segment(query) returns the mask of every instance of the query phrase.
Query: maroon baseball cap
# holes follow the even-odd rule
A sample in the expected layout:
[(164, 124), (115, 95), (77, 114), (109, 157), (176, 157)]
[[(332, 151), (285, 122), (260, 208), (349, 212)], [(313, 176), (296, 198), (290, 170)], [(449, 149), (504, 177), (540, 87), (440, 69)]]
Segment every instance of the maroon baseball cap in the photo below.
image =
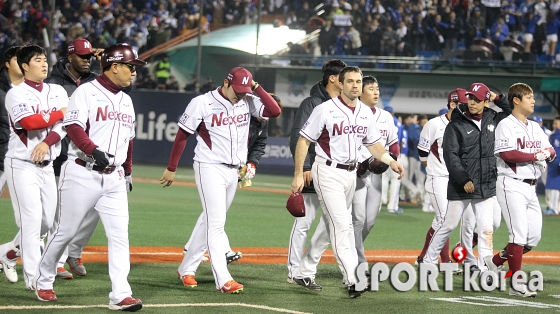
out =
[(448, 104), (452, 102), (465, 103), (469, 102), (468, 101), (467, 92), (465, 89), (460, 88), (456, 88), (449, 93), (448, 98)]
[(472, 95), (475, 97), (479, 100), (489, 100), (490, 98), (490, 91), (488, 87), (484, 84), (480, 83), (473, 83), (470, 87), (467, 93), (467, 97), (468, 95)]
[(294, 192), (296, 193), (292, 193), (288, 199), (286, 206), (287, 210), (295, 217), (304, 217), (306, 212), (303, 197), (301, 193), (299, 192)]
[(242, 67), (236, 67), (231, 69), (227, 76), (227, 79), (233, 88), (236, 93), (251, 93), (252, 91), (251, 87), (252, 79), (252, 75), (249, 71)]
[(83, 55), (92, 55), (92, 47), (91, 43), (87, 40), (82, 38), (80, 38), (73, 41), (68, 45), (67, 52), (68, 55), (72, 54)]

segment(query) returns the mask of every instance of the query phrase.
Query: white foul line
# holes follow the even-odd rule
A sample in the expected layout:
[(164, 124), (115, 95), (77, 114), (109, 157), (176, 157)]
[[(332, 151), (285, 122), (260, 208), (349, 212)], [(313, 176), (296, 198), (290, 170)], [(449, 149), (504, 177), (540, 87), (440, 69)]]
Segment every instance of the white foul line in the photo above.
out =
[[(298, 314), (308, 314), (310, 313), (285, 309), (259, 305), (240, 303), (183, 303), (179, 304), (143, 304), (143, 307), (148, 308), (158, 308), (181, 307), (213, 307), (236, 306), (259, 309), (262, 310), (267, 310), (275, 312)], [(56, 309), (62, 310), (63, 309), (75, 309), (98, 308), (106, 308), (109, 306), (105, 304), (103, 305), (71, 305), (63, 306), (59, 305), (29, 306), (24, 305), (20, 306), (11, 305), (9, 306), (0, 306), (0, 310), (33, 310)]]

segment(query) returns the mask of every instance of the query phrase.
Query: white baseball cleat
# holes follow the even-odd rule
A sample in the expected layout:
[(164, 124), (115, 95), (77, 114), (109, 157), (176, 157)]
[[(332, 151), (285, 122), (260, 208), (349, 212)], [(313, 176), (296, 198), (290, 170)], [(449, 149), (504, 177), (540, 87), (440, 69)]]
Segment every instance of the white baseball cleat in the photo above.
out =
[(509, 294), (509, 295), (513, 296), (528, 297), (532, 297), (532, 298), (536, 297), (537, 293), (536, 291), (532, 291), (528, 290), (526, 285), (524, 284), (521, 284), (510, 287)]
[(2, 263), (3, 271), (9, 282), (14, 283), (16, 283), (18, 280), (18, 275), (16, 271), (15, 265), (13, 266), (8, 265), (4, 259), (3, 257), (1, 263)]
[(497, 273), (499, 272), (498, 268), (499, 267), (495, 265), (492, 260), (493, 256), (494, 255), (487, 255), (489, 256), (485, 256), (483, 259), (486, 265), (490, 271)]

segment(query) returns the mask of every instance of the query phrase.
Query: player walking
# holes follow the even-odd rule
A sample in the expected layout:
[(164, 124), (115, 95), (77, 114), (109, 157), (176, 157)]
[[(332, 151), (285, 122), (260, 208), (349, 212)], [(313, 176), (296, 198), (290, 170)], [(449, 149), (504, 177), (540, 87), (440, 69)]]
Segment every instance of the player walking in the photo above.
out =
[(109, 294), (109, 309), (117, 310), (136, 311), (143, 307), (140, 299), (132, 298), (132, 292), (127, 279), (130, 269), (128, 231), (129, 222), (127, 192), (131, 191), (132, 155), (132, 140), (135, 134), (134, 129), (135, 115), (132, 99), (121, 90), (131, 84), (132, 78), (136, 75), (135, 66), (146, 65), (145, 61), (138, 59), (136, 51), (126, 44), (116, 44), (105, 49), (102, 55), (101, 64), (104, 72), (94, 80), (79, 86), (72, 95), (67, 113), (64, 120), (64, 125), (72, 142), (68, 154), (69, 159), (62, 166), (59, 186), (60, 200), (60, 209), (59, 226), (49, 239), (38, 269), (36, 296), (40, 301), (55, 301), (57, 297), (53, 289), (53, 284), (56, 274), (57, 263), (65, 248), (78, 232), (81, 224), (90, 211), (96, 210), (104, 226), (108, 240), (109, 258), (109, 275), (112, 285), (112, 290)]
[[(449, 179), (449, 175), (443, 157), (443, 140), (444, 132), (451, 118), (452, 113), (458, 104), (464, 104), (468, 103), (467, 90), (458, 88), (451, 91), (448, 96), (448, 112), (432, 119), (428, 121), (422, 130), (418, 145), (418, 149), (420, 160), (426, 169), (427, 177), (426, 175), (425, 190), (429, 194), (431, 204), (435, 210), (435, 215), (430, 228), (427, 233), (424, 246), (416, 261), (420, 262), (423, 260), (430, 242), (434, 233), (442, 224), (448, 207), (447, 192), (447, 187)], [(439, 254), (442, 263), (446, 263), (450, 261), (449, 254), (449, 240), (448, 238)]]
[(62, 87), (43, 83), (47, 75), (47, 59), (45, 49), (35, 45), (21, 47), (17, 54), (17, 62), (25, 78), (24, 82), (10, 89), (6, 96), (6, 106), (12, 127), (8, 150), (6, 154), (5, 165), (7, 180), (17, 225), (21, 229), (13, 242), (14, 246), (20, 250), (23, 263), (25, 284), (28, 290), (34, 290), (33, 282), (41, 255), (39, 243), (42, 234), (46, 234), (53, 222), (57, 201), (56, 184), (53, 171), (52, 162), (60, 152), (60, 141), (66, 134), (62, 129), (62, 120), (68, 104), (68, 97)]
[[(312, 168), (314, 184), (323, 209), (322, 218), (328, 227), (331, 242), (335, 256), (348, 286), (349, 297), (354, 298), (360, 295), (361, 291), (355, 291), (356, 277), (355, 271), (358, 265), (358, 260), (353, 240), (353, 233), (351, 225), (351, 206), (356, 184), (356, 166), (361, 154), (361, 149), (367, 148), (373, 156), (388, 164), (402, 177), (404, 170), (401, 165), (391, 158), (379, 142), (380, 135), (373, 121), (373, 112), (357, 99), (362, 90), (362, 71), (356, 67), (346, 67), (339, 73), (339, 81), (342, 86), (342, 94), (316, 107), (302, 128), (296, 148), (294, 177), (291, 187), (292, 193), (301, 191), (305, 183), (303, 171), (305, 157), (312, 141), (316, 143), (316, 158)], [(306, 265), (304, 255), (295, 279), (297, 283), (311, 290), (319, 290), (323, 288), (315, 283), (314, 279), (305, 275), (313, 272), (314, 265)]]
[[(468, 92), (468, 107), (465, 113), (455, 109), (452, 114), (452, 119), (445, 130), (443, 141), (443, 155), (449, 175), (449, 180), (447, 189), (448, 207), (442, 224), (435, 230), (423, 262), (435, 264), (438, 262), (438, 256), (453, 230), (456, 228), (466, 208), (471, 205), (475, 214), (479, 232), (478, 251), (478, 266), (481, 270), (485, 269), (483, 257), (492, 256), (493, 213), (492, 206), (496, 179), (494, 149), (494, 137), (496, 125), (512, 111), (502, 95), (498, 97), (493, 93), (483, 83), (473, 83)], [(489, 101), (493, 101), (504, 111), (499, 113), (486, 107)]]
[[(306, 210), (305, 217), (300, 217), (295, 219), (290, 236), (287, 265), (288, 271), (288, 283), (296, 283), (293, 279), (298, 270), (304, 252), (304, 248), (309, 230), (316, 216), (317, 210), (320, 205), (319, 199), (314, 187), (311, 168), (315, 160), (315, 143), (310, 143), (309, 148), (304, 160), (303, 171), (305, 182), (302, 193)], [(310, 96), (303, 100), (296, 113), (290, 135), (290, 151), (295, 158), (296, 145), (300, 136), (300, 130), (308, 119), (315, 107), (331, 99), (339, 96), (341, 88), (338, 79), (339, 73), (347, 65), (343, 61), (334, 59), (325, 63), (322, 68), (323, 77), (321, 81), (315, 84), (310, 91)], [(311, 257), (318, 262), (322, 254), (327, 248), (330, 243), (329, 238), (324, 221), (320, 220), (312, 237), (311, 242), (307, 248), (308, 252), (312, 248), (317, 251), (306, 255), (307, 257)]]
[[(356, 185), (356, 189), (352, 204), (352, 220), (354, 232), (355, 243), (359, 264), (368, 262), (365, 256), (363, 243), (369, 234), (373, 227), (381, 207), (382, 176), (389, 175), (389, 173), (377, 174), (367, 171), (357, 178)], [(373, 120), (381, 135), (379, 143), (396, 157), (398, 157), (400, 152), (397, 131), (392, 115), (383, 109), (376, 107), (379, 101), (380, 96), (378, 83), (376, 78), (372, 76), (363, 76), (363, 90), (359, 101), (371, 108), (375, 120)], [(362, 158), (369, 166), (369, 161), (372, 157), (368, 150), (362, 149)]]
[[(555, 159), (556, 155), (555, 151), (548, 141), (548, 137), (536, 122), (528, 120), (527, 116), (533, 113), (535, 101), (533, 91), (526, 83), (515, 83), (508, 89), (508, 101), (513, 107), (512, 114), (502, 121), (496, 129), (496, 139), (495, 152), (497, 160), (498, 179), (497, 184), (497, 196), (509, 233), (509, 242), (506, 248), (506, 254), (498, 254), (486, 257), (485, 260), (490, 270), (494, 271), (507, 260), (509, 265), (510, 271), (514, 274), (521, 269), (523, 254), (528, 252), (539, 243), (541, 237), (542, 223), (542, 214), (536, 191), (536, 184), (539, 177), (546, 167), (546, 162), (550, 162)], [(514, 285), (512, 279), (509, 295), (525, 297), (535, 297), (537, 293), (529, 290), (525, 284)]]
[(208, 248), (217, 290), (228, 293), (237, 293), (243, 290), (243, 285), (236, 282), (229, 273), (225, 256), (227, 236), (224, 229), (227, 213), (236, 192), (239, 166), (246, 163), (250, 116), (261, 118), (278, 116), (281, 111), (277, 103), (257, 82), (253, 81), (251, 72), (241, 67), (236, 67), (229, 72), (221, 87), (193, 99), (189, 104), (179, 121), (179, 131), (174, 142), (168, 166), (160, 180), (165, 188), (172, 184), (180, 157), (185, 147), (188, 136), (197, 132), (197, 143), (194, 160), (195, 179), (203, 209), (202, 225), (194, 235), (193, 233), (190, 248), (184, 256), (181, 277), (191, 276), (194, 283), (194, 276), (206, 247)]

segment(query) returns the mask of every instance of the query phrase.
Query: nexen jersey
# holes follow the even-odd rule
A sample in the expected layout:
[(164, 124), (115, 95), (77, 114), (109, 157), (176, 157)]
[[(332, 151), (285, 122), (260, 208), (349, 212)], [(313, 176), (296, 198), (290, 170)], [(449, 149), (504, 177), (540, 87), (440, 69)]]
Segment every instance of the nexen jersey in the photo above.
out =
[[(394, 122), (393, 116), (386, 110), (373, 107), (375, 108), (371, 108), (374, 116), (374, 122), (381, 136), (379, 142), (383, 145), (386, 150), (394, 143), (398, 142), (398, 130)], [(358, 150), (360, 150), (362, 154), (360, 161), (362, 161), (371, 157), (371, 153), (366, 149), (362, 148)]]
[(529, 120), (527, 125), (516, 118), (511, 114), (507, 118), (502, 120), (497, 126), (496, 131), (495, 154), (497, 158), (497, 165), (498, 175), (506, 176), (518, 179), (538, 179), (541, 175), (539, 166), (535, 162), (514, 163), (506, 162), (500, 158), (500, 153), (515, 150), (526, 153), (533, 154), (542, 149), (552, 147), (545, 133), (537, 123)]
[[(109, 165), (120, 166), (126, 161), (127, 155), (130, 140), (134, 139), (135, 133), (134, 125), (135, 123), (135, 113), (132, 101), (129, 95), (121, 91), (115, 94), (103, 87), (96, 79), (79, 86), (71, 96), (69, 104), (63, 124), (65, 126), (76, 124), (82, 127), (88, 135), (92, 142), (96, 144), (100, 150), (104, 151), (113, 156), (109, 158)], [(74, 159), (79, 158), (86, 161), (93, 161), (72, 142), (68, 151), (69, 158)]]
[(249, 129), (251, 116), (263, 118), (264, 106), (259, 97), (249, 94), (242, 98), (237, 104), (233, 104), (222, 96), (217, 89), (193, 99), (186, 108), (178, 123), (180, 128), (191, 134), (197, 133), (197, 143), (193, 160), (203, 163), (221, 163), (233, 165), (245, 164), (247, 159)]
[[(44, 119), (48, 122), (50, 113), (57, 111), (68, 106), (68, 97), (66, 92), (61, 86), (53, 84), (43, 83), (43, 87), (41, 92), (28, 85), (24, 82), (8, 90), (5, 103), (6, 107), (10, 119), (11, 127), (8, 149), (6, 156), (12, 158), (30, 161), (30, 157), (35, 147), (45, 139), (50, 132), (55, 132), (59, 134), (62, 139), (66, 136), (66, 132), (62, 128), (61, 120), (53, 125), (39, 130), (24, 130), (20, 123), (22, 119), (35, 114), (42, 114)], [(60, 141), (51, 146), (44, 158), (45, 161), (54, 160), (60, 154), (61, 146)]]
[(446, 114), (445, 114), (429, 120), (424, 126), (421, 132), (418, 145), (418, 149), (429, 153), (425, 160), (420, 156), (421, 160), (427, 162), (426, 174), (433, 176), (449, 176), (443, 156), (443, 138), (446, 127), (449, 122)]
[(381, 136), (376, 126), (371, 108), (370, 108), (358, 100), (356, 106), (353, 111), (341, 101), (339, 97), (329, 100), (314, 108), (309, 118), (300, 131), (300, 135), (309, 140), (317, 143), (316, 148), (316, 155), (326, 159), (330, 159), (343, 164), (351, 164), (360, 161), (362, 157), (361, 150), (363, 146), (370, 146), (380, 141)]

